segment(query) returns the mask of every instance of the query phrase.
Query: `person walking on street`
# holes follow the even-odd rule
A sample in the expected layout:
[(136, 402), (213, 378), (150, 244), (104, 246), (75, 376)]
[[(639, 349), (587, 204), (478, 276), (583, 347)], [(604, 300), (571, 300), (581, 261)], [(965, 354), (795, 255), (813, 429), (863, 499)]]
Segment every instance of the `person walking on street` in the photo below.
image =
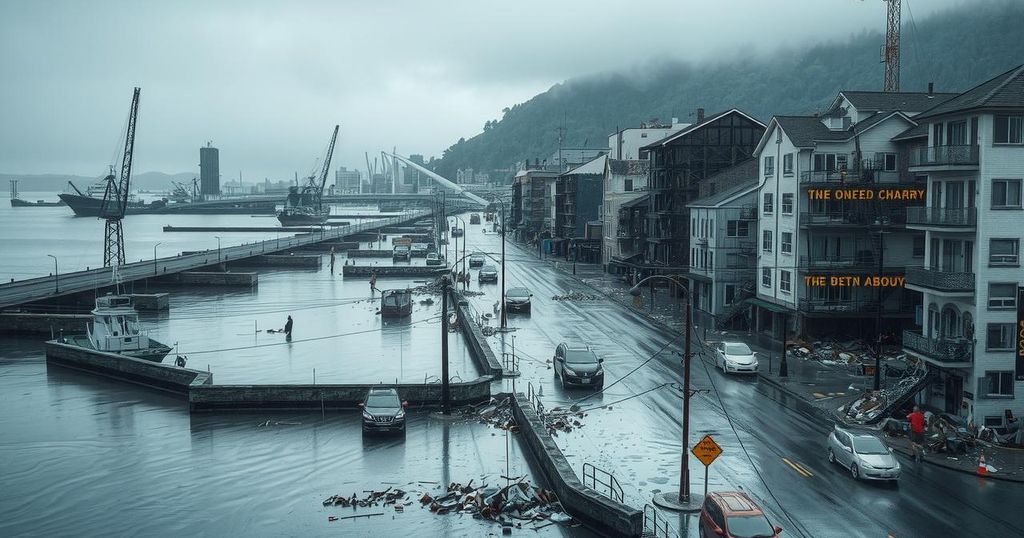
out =
[(293, 323), (292, 316), (288, 315), (284, 330), (287, 339), (291, 339)]
[(335, 262), (336, 258), (335, 253), (335, 249), (332, 245), (330, 252), (330, 268), (332, 275), (335, 267)]
[(913, 456), (916, 461), (923, 461), (924, 457), (924, 436), (925, 416), (920, 410), (919, 406), (915, 405), (912, 413), (907, 416), (910, 426), (910, 434)]
[(371, 295), (373, 295), (376, 289), (375, 285), (377, 280), (377, 277), (375, 272), (374, 271), (371, 275), (369, 282), (370, 287)]

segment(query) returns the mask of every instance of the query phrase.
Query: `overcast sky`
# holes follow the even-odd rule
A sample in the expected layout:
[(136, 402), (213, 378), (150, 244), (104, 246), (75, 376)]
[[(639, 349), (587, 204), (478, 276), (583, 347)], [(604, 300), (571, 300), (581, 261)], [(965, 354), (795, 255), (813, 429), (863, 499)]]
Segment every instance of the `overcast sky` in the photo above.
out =
[[(523, 101), (572, 76), (637, 66), (654, 56), (704, 61), (753, 45), (762, 52), (815, 40), (842, 40), (865, 29), (884, 29), (885, 3), (879, 0), (633, 0), (624, 3), (582, 0), (281, 1), (26, 1), (2, 0), (0, 12), (0, 172), (101, 175), (115, 153), (135, 85), (142, 87), (135, 171), (197, 172), (198, 148), (208, 139), (220, 148), (222, 176), (250, 181), (308, 173), (325, 147), (334, 123), (342, 125), (333, 165), (365, 168), (363, 154), (396, 146), (400, 154), (438, 155), (455, 140), (479, 133), (485, 120), (500, 118), (502, 108)], [(917, 20), (938, 9), (984, 0), (903, 0), (906, 24), (908, 2)]]

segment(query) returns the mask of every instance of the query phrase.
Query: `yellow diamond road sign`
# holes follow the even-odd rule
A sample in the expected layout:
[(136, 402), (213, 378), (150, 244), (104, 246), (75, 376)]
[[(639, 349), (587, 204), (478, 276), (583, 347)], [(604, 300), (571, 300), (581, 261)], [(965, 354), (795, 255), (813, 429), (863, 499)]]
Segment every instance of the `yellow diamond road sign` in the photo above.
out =
[(721, 448), (713, 439), (710, 435), (705, 435), (700, 442), (699, 442), (693, 447), (691, 451), (705, 466), (709, 466), (722, 452)]

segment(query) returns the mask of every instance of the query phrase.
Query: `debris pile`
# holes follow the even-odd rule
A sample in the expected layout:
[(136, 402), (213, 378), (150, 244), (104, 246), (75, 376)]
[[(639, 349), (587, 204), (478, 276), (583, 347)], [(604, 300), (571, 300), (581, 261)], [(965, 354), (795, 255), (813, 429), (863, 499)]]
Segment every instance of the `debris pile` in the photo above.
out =
[[(450, 484), (444, 493), (434, 496), (424, 492), (420, 499), (421, 504), (432, 512), (440, 515), (452, 513), (471, 514), (474, 518), (497, 522), (506, 527), (514, 525), (521, 528), (523, 522), (537, 522), (548, 521), (558, 523), (572, 523), (572, 519), (564, 510), (554, 492), (543, 488), (531, 486), (524, 477), (512, 478), (502, 476), (501, 479), (512, 482), (501, 488), (485, 485), (473, 486), (473, 479), (464, 485), (457, 483)], [(547, 525), (531, 527), (537, 529)]]
[(580, 406), (575, 404), (567, 408), (555, 407), (548, 411), (540, 414), (541, 418), (544, 422), (547, 430), (550, 435), (557, 436), (557, 432), (569, 433), (574, 429), (584, 426), (581, 420), (587, 414), (581, 410)]
[(510, 398), (506, 397), (499, 401), (492, 397), (489, 402), (475, 406), (470, 406), (463, 408), (463, 414), (466, 416), (478, 417), (481, 422), (500, 429), (509, 431), (512, 433), (518, 433), (520, 429), (514, 418)]
[(564, 294), (552, 296), (552, 300), (557, 301), (564, 301), (566, 300), (571, 301), (594, 300), (600, 299), (598, 295), (588, 294), (574, 290)]
[(859, 398), (847, 405), (841, 406), (838, 411), (844, 420), (861, 424), (876, 422), (890, 413), (917, 389), (921, 388), (921, 382), (927, 375), (927, 370), (919, 363), (914, 369), (908, 372), (890, 387), (877, 391), (867, 391)]
[[(842, 341), (832, 340), (818, 340), (811, 342), (798, 339), (788, 343), (786, 352), (788, 359), (815, 360), (827, 366), (847, 368), (860, 371), (864, 364), (873, 364), (875, 359), (873, 347), (858, 339)], [(906, 356), (898, 347), (885, 344), (883, 339), (882, 354), (882, 360), (887, 362), (905, 360)]]
[(400, 489), (390, 487), (381, 491), (363, 491), (367, 496), (363, 498), (359, 498), (355, 492), (349, 497), (338, 495), (332, 495), (323, 501), (323, 506), (362, 507), (375, 507), (381, 505), (395, 505), (396, 511), (402, 511), (398, 506), (408, 506), (412, 504), (412, 501), (406, 501), (408, 493)]

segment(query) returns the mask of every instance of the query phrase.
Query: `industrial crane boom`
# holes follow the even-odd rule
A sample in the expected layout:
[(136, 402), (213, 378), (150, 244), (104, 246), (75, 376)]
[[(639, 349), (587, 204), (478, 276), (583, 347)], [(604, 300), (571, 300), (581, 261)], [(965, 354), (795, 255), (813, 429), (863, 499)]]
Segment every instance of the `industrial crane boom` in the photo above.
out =
[(113, 175), (109, 176), (100, 213), (101, 218), (105, 218), (104, 266), (116, 266), (125, 264), (125, 257), (122, 221), (128, 205), (131, 171), (133, 156), (135, 132), (140, 94), (140, 87), (135, 87), (126, 131), (125, 144), (119, 178), (115, 180)]
[(324, 162), (322, 170), (320, 174), (318, 183), (315, 186), (316, 191), (315, 192), (316, 206), (318, 211), (322, 209), (322, 196), (325, 186), (335, 144), (339, 129), (339, 125), (336, 125), (334, 129)]

